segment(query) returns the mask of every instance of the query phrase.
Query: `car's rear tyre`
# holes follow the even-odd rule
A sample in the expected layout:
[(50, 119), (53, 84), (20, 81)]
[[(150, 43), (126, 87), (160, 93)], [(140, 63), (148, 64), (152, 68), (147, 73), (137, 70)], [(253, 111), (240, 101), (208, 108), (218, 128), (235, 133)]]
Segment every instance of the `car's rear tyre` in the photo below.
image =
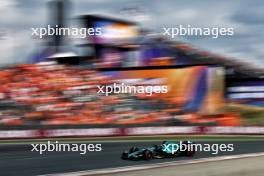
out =
[[(195, 153), (195, 152), (194, 148), (193, 150), (188, 150), (188, 147), (183, 153), (183, 155), (189, 157), (193, 157)], [(183, 141), (183, 144), (187, 145), (194, 144), (193, 142)]]
[(184, 154), (188, 157), (193, 157), (195, 155), (195, 151), (186, 151), (186, 154)]
[(145, 150), (143, 154), (143, 158), (146, 160), (150, 160), (153, 159), (153, 156), (151, 151), (147, 150)]

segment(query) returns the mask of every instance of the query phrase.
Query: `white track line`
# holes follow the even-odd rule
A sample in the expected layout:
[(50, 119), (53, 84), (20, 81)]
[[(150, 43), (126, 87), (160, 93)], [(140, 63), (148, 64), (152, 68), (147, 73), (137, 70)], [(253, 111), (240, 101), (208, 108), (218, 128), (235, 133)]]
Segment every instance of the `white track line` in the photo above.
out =
[(195, 164), (202, 163), (219, 161), (237, 159), (253, 157), (264, 156), (264, 151), (259, 153), (242, 154), (238, 155), (221, 156), (215, 157), (204, 158), (189, 160), (183, 160), (177, 161), (167, 162), (152, 164), (136, 165), (132, 166), (120, 167), (104, 169), (100, 169), (90, 170), (81, 171), (65, 173), (52, 174), (44, 175), (47, 176), (88, 176), (93, 175), (110, 174), (122, 172), (136, 171), (141, 170), (149, 169), (166, 167), (171, 166), (177, 166), (191, 164)]

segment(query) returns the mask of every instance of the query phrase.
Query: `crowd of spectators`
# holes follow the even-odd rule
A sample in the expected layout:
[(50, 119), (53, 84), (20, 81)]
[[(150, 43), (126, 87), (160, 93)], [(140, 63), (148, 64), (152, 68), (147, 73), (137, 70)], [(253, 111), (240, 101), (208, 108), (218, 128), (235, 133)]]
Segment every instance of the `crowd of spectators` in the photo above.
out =
[[(142, 99), (134, 95), (125, 95), (117, 94), (109, 96), (104, 96), (97, 93), (97, 85), (110, 83), (112, 80), (108, 77), (94, 70), (73, 66), (66, 66), (51, 62), (46, 62), (37, 64), (23, 64), (0, 70), (0, 125), (51, 125), (74, 124), (135, 124), (160, 121), (172, 118), (169, 113), (158, 108), (161, 104), (155, 99)], [(150, 105), (149, 108), (143, 105), (142, 102), (146, 105)]]

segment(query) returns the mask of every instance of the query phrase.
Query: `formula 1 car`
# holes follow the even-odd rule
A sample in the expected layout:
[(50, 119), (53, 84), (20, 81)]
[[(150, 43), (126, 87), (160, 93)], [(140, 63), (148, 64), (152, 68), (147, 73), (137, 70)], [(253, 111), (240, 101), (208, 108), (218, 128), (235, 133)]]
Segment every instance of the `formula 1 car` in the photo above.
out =
[(145, 148), (132, 147), (128, 150), (130, 151), (124, 151), (121, 156), (122, 159), (129, 160), (138, 160), (142, 159), (146, 160), (157, 159), (168, 158), (172, 158), (182, 156), (186, 156), (190, 157), (194, 156), (195, 152), (194, 150), (191, 150), (191, 148), (188, 148), (187, 145), (194, 144), (193, 142), (189, 141), (185, 141), (178, 143), (176, 143), (168, 141), (163, 141), (161, 145), (155, 145), (151, 147)]

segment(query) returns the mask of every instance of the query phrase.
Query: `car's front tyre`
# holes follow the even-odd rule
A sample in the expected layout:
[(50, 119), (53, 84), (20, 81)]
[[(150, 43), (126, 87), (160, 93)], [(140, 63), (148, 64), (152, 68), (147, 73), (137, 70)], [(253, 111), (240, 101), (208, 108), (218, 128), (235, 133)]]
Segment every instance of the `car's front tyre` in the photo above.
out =
[(122, 153), (121, 158), (121, 159), (125, 159), (123, 160), (128, 159), (128, 151), (127, 153), (126, 151)]
[(146, 160), (150, 160), (153, 159), (153, 155), (151, 151), (147, 150), (145, 150), (143, 154), (143, 158)]

